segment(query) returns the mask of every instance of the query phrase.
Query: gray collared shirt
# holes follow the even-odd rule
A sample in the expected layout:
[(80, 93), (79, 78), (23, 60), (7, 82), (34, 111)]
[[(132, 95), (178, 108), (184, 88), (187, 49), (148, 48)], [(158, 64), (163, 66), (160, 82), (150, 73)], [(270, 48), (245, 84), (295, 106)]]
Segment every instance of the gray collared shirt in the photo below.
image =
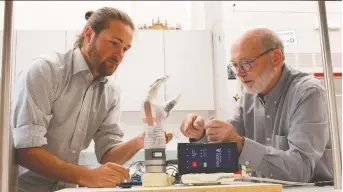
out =
[[(239, 158), (239, 164), (247, 166), (253, 170), (254, 175), (262, 177), (266, 177), (283, 180), (305, 182), (324, 180), (332, 180), (333, 174), (331, 143), (329, 137), (329, 133), (328, 112), (324, 88), (320, 81), (311, 75), (301, 72), (284, 65), (281, 77), (275, 87), (266, 95), (262, 98), (257, 94), (244, 94), (239, 100), (234, 116), (228, 120), (235, 128), (240, 136), (244, 136), (245, 142)], [(206, 137), (201, 140), (206, 142)]]
[[(117, 144), (122, 141), (123, 133), (120, 128), (119, 124), (120, 112), (120, 100), (118, 88), (110, 78), (102, 77), (95, 81), (79, 48), (68, 51), (65, 54), (55, 53), (49, 55), (37, 57), (32, 61), (29, 69), (21, 73), (16, 81), (11, 106), (11, 127), (13, 131), (14, 143), (17, 149), (21, 148), (40, 147), (50, 152), (62, 160), (76, 164), (78, 163), (80, 152), (88, 147), (92, 139), (94, 139), (96, 156), (99, 162), (103, 155), (110, 149)], [(19, 187), (21, 192), (47, 192), (52, 191), (66, 187), (76, 187), (69, 184), (46, 178), (24, 168), (20, 167)]]

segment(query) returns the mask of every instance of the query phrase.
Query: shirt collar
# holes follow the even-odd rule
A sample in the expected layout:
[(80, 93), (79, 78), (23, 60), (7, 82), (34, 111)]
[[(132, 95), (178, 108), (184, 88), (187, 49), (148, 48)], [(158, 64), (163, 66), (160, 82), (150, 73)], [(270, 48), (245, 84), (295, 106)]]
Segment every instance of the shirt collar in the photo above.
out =
[[(86, 61), (80, 49), (81, 48), (75, 48), (73, 54), (73, 75), (77, 74), (78, 73), (83, 71), (87, 71), (89, 75), (90, 73), (91, 75), (91, 71), (90, 71)], [(103, 83), (107, 83), (108, 80), (106, 76), (101, 76), (99, 79), (99, 81)]]
[[(289, 67), (285, 64), (284, 64), (281, 69), (282, 71), (281, 76), (279, 80), (276, 84), (272, 89), (270, 92), (263, 96), (262, 97), (263, 100), (270, 100), (278, 101), (280, 97), (283, 93), (283, 92), (286, 87), (288, 78), (290, 75), (291, 71)], [(258, 93), (257, 96), (257, 97), (261, 97)]]

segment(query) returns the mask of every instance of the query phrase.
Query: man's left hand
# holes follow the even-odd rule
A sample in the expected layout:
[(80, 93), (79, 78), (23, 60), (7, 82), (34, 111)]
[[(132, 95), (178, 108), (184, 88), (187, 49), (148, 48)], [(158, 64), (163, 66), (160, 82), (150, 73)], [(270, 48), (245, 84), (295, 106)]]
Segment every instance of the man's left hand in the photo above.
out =
[(166, 140), (166, 144), (167, 144), (171, 141), (173, 137), (173, 133), (167, 132), (165, 132)]
[(238, 152), (241, 152), (243, 147), (244, 142), (244, 138), (238, 135), (231, 123), (226, 122), (215, 119), (212, 116), (210, 120), (205, 125), (206, 134), (209, 142), (236, 142), (237, 144)]

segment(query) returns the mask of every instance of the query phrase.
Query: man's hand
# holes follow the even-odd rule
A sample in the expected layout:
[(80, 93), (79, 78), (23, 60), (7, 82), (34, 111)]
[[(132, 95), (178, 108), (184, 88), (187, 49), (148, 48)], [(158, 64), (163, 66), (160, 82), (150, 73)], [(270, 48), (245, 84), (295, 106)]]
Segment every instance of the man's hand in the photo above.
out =
[(182, 122), (180, 129), (184, 136), (189, 137), (187, 138), (201, 139), (201, 138), (203, 135), (205, 127), (204, 126), (205, 123), (203, 118), (201, 116), (194, 114), (188, 114)]
[(114, 163), (107, 163), (97, 168), (91, 169), (80, 181), (81, 185), (88, 187), (115, 187), (120, 184), (126, 180), (130, 179), (129, 170), (129, 169)]
[(173, 137), (173, 134), (169, 132), (165, 132), (166, 142), (167, 145), (172, 139)]
[(234, 128), (233, 128), (232, 124), (222, 121), (214, 119), (215, 118), (211, 117), (210, 121), (206, 123), (205, 127), (206, 131), (207, 138), (209, 142), (236, 142), (237, 144), (238, 152), (241, 152), (244, 144), (244, 138), (238, 135)]

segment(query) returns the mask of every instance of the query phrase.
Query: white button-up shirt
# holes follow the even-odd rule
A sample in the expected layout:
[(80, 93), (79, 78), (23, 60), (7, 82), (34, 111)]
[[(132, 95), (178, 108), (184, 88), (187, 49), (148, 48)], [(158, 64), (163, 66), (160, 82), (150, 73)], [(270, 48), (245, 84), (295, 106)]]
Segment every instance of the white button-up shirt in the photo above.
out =
[[(92, 139), (94, 139), (95, 145), (95, 152), (99, 162), (103, 155), (110, 149), (117, 144), (122, 141), (123, 133), (119, 126), (120, 110), (120, 95), (118, 89), (110, 78), (102, 77), (95, 81), (79, 48), (68, 51), (64, 54), (56, 53), (35, 58), (31, 63), (29, 69), (21, 73), (16, 81), (11, 106), (11, 127), (13, 131), (14, 143), (17, 149), (21, 148), (40, 147), (50, 152), (62, 160), (76, 164), (78, 163), (80, 152), (88, 147)], [(19, 187), (21, 192), (47, 192), (76, 185), (70, 185), (50, 179), (46, 178), (24, 168), (20, 166), (21, 171), (19, 179)]]

